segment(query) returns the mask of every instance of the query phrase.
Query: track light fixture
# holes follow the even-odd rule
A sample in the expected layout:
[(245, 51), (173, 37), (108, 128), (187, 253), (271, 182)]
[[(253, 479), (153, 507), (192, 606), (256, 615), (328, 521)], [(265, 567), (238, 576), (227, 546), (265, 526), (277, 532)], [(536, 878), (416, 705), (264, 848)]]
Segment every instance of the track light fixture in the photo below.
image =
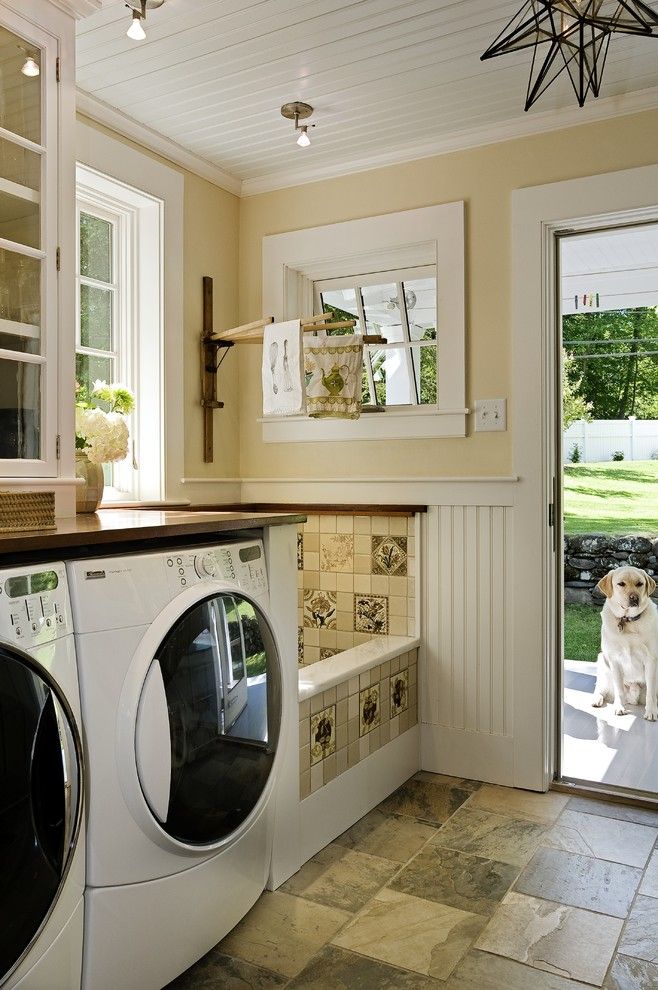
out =
[(314, 113), (313, 107), (308, 104), (297, 101), (285, 104), (281, 108), (281, 113), (284, 118), (294, 121), (295, 127), (295, 131), (301, 131), (297, 140), (298, 146), (305, 148), (311, 145), (310, 137), (308, 132), (310, 127), (314, 127), (314, 124), (308, 124), (300, 125), (299, 121), (307, 119)]
[(641, 0), (526, 0), (522, 7), (482, 56), (483, 60), (528, 48), (534, 49), (525, 105), (526, 112), (565, 69), (581, 108), (590, 93), (596, 98), (600, 92), (602, 77), (612, 33), (654, 36), (658, 25), (658, 13)]
[(162, 6), (165, 0), (131, 0), (126, 5), (132, 13), (132, 18), (131, 23), (126, 33), (128, 38), (134, 41), (144, 41), (146, 38), (146, 32), (144, 28), (144, 24), (147, 16), (147, 11)]

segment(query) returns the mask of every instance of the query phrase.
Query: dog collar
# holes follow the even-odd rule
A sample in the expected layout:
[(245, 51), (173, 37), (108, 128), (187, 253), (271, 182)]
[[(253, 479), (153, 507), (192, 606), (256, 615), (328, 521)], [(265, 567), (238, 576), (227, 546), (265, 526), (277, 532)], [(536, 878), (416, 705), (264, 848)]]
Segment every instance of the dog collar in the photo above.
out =
[(620, 632), (623, 632), (627, 624), (638, 621), (641, 617), (643, 615), (644, 610), (637, 615), (633, 617), (625, 616), (620, 617), (618, 621), (618, 628)]

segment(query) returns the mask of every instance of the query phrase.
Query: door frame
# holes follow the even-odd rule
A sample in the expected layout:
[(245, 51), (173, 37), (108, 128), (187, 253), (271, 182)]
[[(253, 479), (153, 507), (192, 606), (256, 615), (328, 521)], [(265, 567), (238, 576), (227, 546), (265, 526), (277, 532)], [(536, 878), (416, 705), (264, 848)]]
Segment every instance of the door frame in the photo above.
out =
[(558, 644), (558, 581), (561, 525), (551, 526), (548, 514), (560, 511), (559, 470), (556, 465), (557, 327), (558, 314), (556, 234), (658, 220), (658, 166), (654, 165), (514, 191), (512, 195), (512, 344), (511, 378), (514, 469), (519, 476), (515, 513), (515, 534), (513, 554), (514, 624), (514, 782), (517, 787), (545, 791), (549, 786), (556, 768), (558, 711), (558, 665), (555, 661)]

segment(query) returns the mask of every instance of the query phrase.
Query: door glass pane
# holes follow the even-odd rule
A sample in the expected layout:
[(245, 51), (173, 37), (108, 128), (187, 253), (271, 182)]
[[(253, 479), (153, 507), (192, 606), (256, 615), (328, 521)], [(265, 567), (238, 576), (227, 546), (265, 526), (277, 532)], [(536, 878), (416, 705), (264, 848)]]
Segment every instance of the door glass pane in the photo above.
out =
[(424, 278), (405, 281), (404, 286), (410, 332), (411, 340), (436, 340), (437, 304), (436, 278)]
[(419, 398), (420, 404), (435, 404), (437, 400), (437, 351), (435, 345), (424, 346), (414, 345), (411, 349), (416, 380), (419, 388)]
[(113, 227), (111, 223), (83, 212), (80, 216), (80, 275), (107, 283), (112, 283), (112, 247)]
[[(281, 681), (279, 660), (271, 630), (263, 615), (249, 602), (237, 595), (220, 595), (195, 605), (179, 620), (156, 652), (156, 662), (160, 662), (167, 700), (171, 745), (172, 775), (167, 819), (161, 823), (170, 835), (189, 844), (211, 844), (234, 832), (255, 808), (269, 777), (277, 746), (281, 713)], [(222, 617), (229, 617), (228, 633)], [(240, 655), (240, 665), (234, 666), (232, 661)]]
[(113, 295), (112, 291), (86, 285), (80, 285), (80, 322), (81, 346), (101, 350), (112, 350), (112, 313)]
[[(0, 248), (0, 332), (15, 335), (20, 338), (30, 338), (39, 343), (41, 315), (41, 262), (37, 259), (30, 258)], [(20, 340), (16, 340), (15, 344), (1, 345), (12, 350), (25, 350), (25, 346)]]
[(38, 459), (40, 455), (40, 366), (0, 358), (0, 459)]
[(108, 383), (114, 381), (113, 367), (114, 363), (114, 359), (110, 357), (101, 357), (79, 353), (76, 353), (76, 382), (80, 385), (86, 388), (87, 395), (89, 395), (93, 387), (94, 382), (99, 379)]
[(17, 187), (9, 187), (11, 191), (7, 191), (0, 186), (0, 237), (19, 244), (38, 249), (40, 245), (40, 217), (39, 194), (27, 189), (22, 190)]
[(33, 59), (36, 66), (40, 67), (41, 59), (41, 51), (0, 25), (0, 91), (3, 97), (0, 103), (0, 127), (41, 145), (41, 75), (31, 76), (21, 72), (29, 56)]
[(368, 333), (373, 334), (381, 333), (389, 343), (400, 342), (404, 339), (401, 321), (397, 288), (395, 283), (362, 287), (362, 295)]
[(0, 177), (23, 188), (26, 193), (30, 191), (36, 193), (40, 190), (41, 156), (34, 152), (23, 148), (13, 142), (0, 138)]

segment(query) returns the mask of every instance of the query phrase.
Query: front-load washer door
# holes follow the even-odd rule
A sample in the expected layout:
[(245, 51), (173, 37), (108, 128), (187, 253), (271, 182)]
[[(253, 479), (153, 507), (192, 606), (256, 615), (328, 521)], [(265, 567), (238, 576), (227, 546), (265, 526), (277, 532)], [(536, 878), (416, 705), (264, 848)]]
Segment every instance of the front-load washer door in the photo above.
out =
[[(160, 645), (146, 676), (138, 709), (135, 736), (137, 768), (142, 791), (152, 814), (168, 835), (187, 846), (216, 846), (241, 827), (255, 808), (268, 783), (278, 744), (282, 710), (280, 661), (270, 625), (256, 603), (234, 592), (221, 592), (196, 603), (180, 617)], [(169, 751), (165, 754), (159, 741), (169, 739)]]
[(27, 954), (54, 908), (67, 875), (77, 839), (81, 814), (81, 751), (78, 733), (69, 706), (49, 674), (28, 655), (0, 644), (0, 920), (0, 985)]

